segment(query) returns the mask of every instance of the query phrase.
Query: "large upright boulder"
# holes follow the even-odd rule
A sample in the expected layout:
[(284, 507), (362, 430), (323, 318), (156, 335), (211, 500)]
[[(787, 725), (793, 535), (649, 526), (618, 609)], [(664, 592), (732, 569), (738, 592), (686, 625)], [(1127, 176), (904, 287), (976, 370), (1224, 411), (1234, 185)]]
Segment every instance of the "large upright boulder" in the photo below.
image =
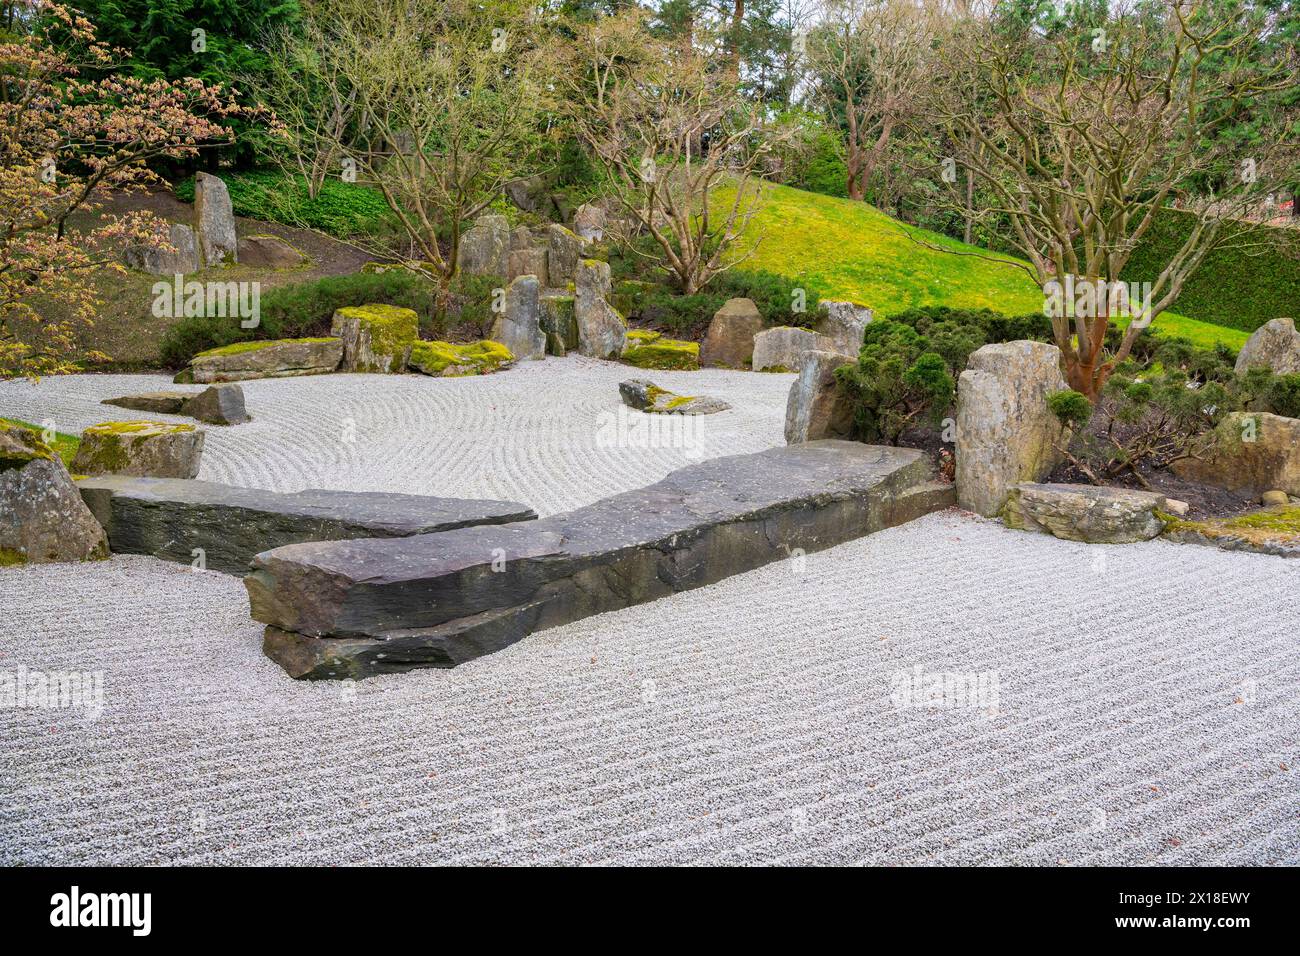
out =
[(814, 329), (823, 339), (818, 348), (856, 356), (862, 347), (865, 329), (873, 319), (873, 311), (866, 306), (849, 301), (822, 300), (819, 306), (819, 317)]
[(343, 345), (343, 356), (340, 370), (347, 372), (397, 373), (405, 370), (412, 346), (418, 337), (418, 315), (414, 310), (385, 304), (369, 304), (338, 309), (333, 315), (331, 334), (340, 338)]
[(822, 439), (850, 437), (853, 423), (853, 402), (839, 387), (834, 374), (838, 367), (856, 362), (856, 358), (849, 354), (816, 350), (804, 353), (800, 374), (792, 385), (788, 394), (784, 432), (787, 445)]
[(1295, 329), (1295, 320), (1291, 318), (1275, 318), (1254, 332), (1239, 352), (1234, 371), (1240, 374), (1254, 367), (1267, 367), (1277, 374), (1287, 374), (1300, 372), (1300, 332)]
[(75, 473), (83, 475), (97, 475), (112, 474), (167, 478), (194, 478), (198, 473), (205, 432), (192, 425), (145, 421), (104, 422), (85, 429), (72, 468)]
[(535, 275), (522, 275), (512, 281), (506, 291), (503, 310), (494, 321), (490, 337), (494, 341), (503, 345), (519, 360), (531, 359), (536, 360), (545, 359), (547, 339), (540, 325), (540, 283)]
[(1300, 420), (1267, 413), (1238, 412), (1229, 414), (1215, 431), (1213, 445), (1205, 455), (1178, 460), (1171, 468), (1177, 476), (1230, 490), (1260, 495), (1269, 490), (1282, 490), (1289, 495), (1300, 496)]
[(603, 359), (616, 359), (623, 353), (627, 329), (622, 316), (607, 302), (612, 287), (609, 263), (591, 259), (580, 260), (575, 277), (575, 318), (578, 329), (578, 350), (582, 355)]
[(108, 544), (105, 532), (85, 504), (62, 461), (32, 429), (0, 423), (0, 565), (88, 560), (108, 557)]
[(578, 266), (585, 254), (586, 241), (562, 225), (552, 224), (547, 227), (549, 281), (559, 286), (569, 282), (575, 282)]
[(1055, 346), (1040, 342), (1020, 341), (983, 346), (970, 356), (968, 368), (959, 376), (956, 427), (956, 485), (960, 507), (988, 517), (999, 515), (1014, 484), (1041, 481), (1062, 458), (1057, 446), (1063, 444), (1063, 427), (1047, 405), (1048, 396), (1067, 387), (1060, 369), (1060, 352)]
[(126, 266), (157, 275), (172, 276), (176, 274), (188, 274), (198, 271), (201, 267), (198, 244), (194, 231), (190, 226), (183, 224), (171, 224), (168, 229), (168, 244), (173, 248), (170, 252), (157, 247), (138, 245), (128, 246), (123, 253)]
[(508, 268), (508, 255), (511, 244), (511, 229), (505, 215), (488, 214), (479, 217), (460, 239), (458, 255), (458, 266), (461, 271), (471, 275), (486, 275), (505, 276)]
[(753, 356), (755, 336), (763, 330), (763, 320), (754, 302), (747, 298), (734, 298), (728, 300), (713, 316), (701, 346), (700, 357), (702, 365), (740, 368), (750, 363)]
[(238, 259), (238, 243), (232, 204), (226, 184), (218, 177), (199, 171), (195, 176), (195, 194), (194, 207), (199, 247), (205, 266), (210, 267), (236, 263)]
[[(814, 332), (799, 327), (781, 326), (761, 331), (753, 339), (752, 367), (754, 371), (767, 371), (786, 372), (799, 371), (803, 366), (805, 358), (809, 353), (823, 347), (823, 340)], [(851, 350), (844, 350), (846, 354)]]

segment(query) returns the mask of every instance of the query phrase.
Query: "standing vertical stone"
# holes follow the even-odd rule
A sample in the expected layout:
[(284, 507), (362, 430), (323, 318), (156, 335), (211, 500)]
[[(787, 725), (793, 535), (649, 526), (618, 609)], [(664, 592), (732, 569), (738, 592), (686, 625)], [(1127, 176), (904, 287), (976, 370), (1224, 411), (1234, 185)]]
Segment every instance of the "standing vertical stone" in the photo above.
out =
[(746, 298), (734, 298), (728, 300), (714, 315), (701, 346), (700, 357), (701, 365), (739, 368), (751, 362), (754, 350), (754, 338), (763, 328), (762, 317), (753, 301)]
[(813, 351), (830, 349), (833, 344), (812, 331), (798, 327), (778, 326), (761, 332), (753, 337), (752, 365), (753, 371), (799, 371), (808, 355)]
[(853, 355), (815, 350), (803, 354), (800, 374), (790, 388), (787, 404), (784, 433), (787, 445), (827, 438), (847, 438), (851, 435), (853, 420), (853, 406), (851, 400), (840, 390), (834, 374), (838, 367), (857, 362)]
[(1052, 393), (1068, 388), (1060, 370), (1060, 350), (1047, 343), (1020, 341), (983, 346), (970, 356), (968, 369), (959, 376), (956, 427), (956, 485), (960, 506), (990, 518), (999, 515), (1013, 486), (1023, 481), (1040, 482), (1062, 458), (1056, 446), (1065, 442), (1063, 428), (1046, 403)]
[(819, 306), (820, 316), (814, 329), (823, 339), (822, 349), (829, 349), (846, 354), (857, 355), (862, 346), (866, 326), (873, 320), (873, 311), (868, 307), (849, 301), (834, 301), (822, 300)]
[(621, 315), (607, 302), (612, 286), (609, 264), (598, 260), (584, 259), (578, 265), (575, 280), (575, 316), (578, 329), (578, 350), (582, 355), (604, 359), (616, 359), (622, 354), (626, 338), (626, 325)]
[(199, 171), (195, 177), (195, 196), (194, 205), (199, 247), (205, 265), (209, 267), (238, 263), (238, 244), (232, 204), (226, 184), (218, 177)]
[(490, 275), (503, 277), (507, 274), (508, 256), (511, 245), (511, 232), (508, 220), (502, 215), (490, 214), (480, 216), (469, 230), (461, 237), (458, 252), (458, 267), (462, 272), (472, 275)]
[(492, 327), (491, 339), (504, 345), (520, 360), (531, 359), (539, 360), (545, 358), (547, 339), (540, 326), (540, 283), (535, 275), (522, 275), (513, 280), (507, 288), (505, 296), (504, 311), (497, 316)]
[(548, 269), (550, 281), (558, 286), (575, 281), (578, 264), (582, 257), (587, 243), (574, 233), (562, 225), (553, 224), (547, 227), (548, 245)]

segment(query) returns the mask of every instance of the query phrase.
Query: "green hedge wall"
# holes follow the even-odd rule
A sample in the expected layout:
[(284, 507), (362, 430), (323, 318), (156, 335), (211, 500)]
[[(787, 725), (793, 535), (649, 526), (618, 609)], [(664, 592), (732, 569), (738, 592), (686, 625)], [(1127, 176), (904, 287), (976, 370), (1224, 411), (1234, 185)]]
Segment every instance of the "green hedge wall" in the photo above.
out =
[[(1244, 241), (1262, 243), (1269, 239), (1277, 241), (1251, 249), (1219, 248), (1207, 255), (1198, 269), (1187, 282), (1170, 311), (1190, 317), (1250, 332), (1276, 317), (1300, 315), (1300, 230), (1266, 229), (1263, 234)], [(1159, 217), (1130, 260), (1123, 274), (1125, 281), (1152, 281), (1181, 245), (1193, 214), (1170, 209)]]

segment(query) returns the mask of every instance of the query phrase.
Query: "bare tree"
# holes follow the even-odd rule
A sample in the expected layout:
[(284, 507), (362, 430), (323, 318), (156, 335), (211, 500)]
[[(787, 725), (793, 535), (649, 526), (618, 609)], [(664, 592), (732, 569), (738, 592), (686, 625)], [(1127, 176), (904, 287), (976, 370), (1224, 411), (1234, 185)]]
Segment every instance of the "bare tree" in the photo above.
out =
[[(1071, 387), (1094, 399), (1150, 320), (1169, 307), (1208, 252), (1226, 242), (1226, 227), (1294, 170), (1295, 146), (1285, 121), (1261, 129), (1250, 156), (1235, 156), (1221, 132), (1257, 99), (1294, 82), (1295, 49), (1267, 56), (1258, 41), (1263, 26), (1248, 7), (1229, 13), (1224, 5), (1188, 0), (1152, 16), (1151, 7), (1115, 10), (1103, 26), (1053, 37), (1000, 33), (996, 22), (958, 21), (940, 47), (945, 83), (932, 85), (926, 107), (954, 141), (976, 145), (962, 159), (994, 199), (979, 215), (1010, 223), (1009, 241), (1028, 259), (1028, 272), (1053, 295), (1066, 288), (1092, 289), (1086, 309), (1071, 303), (1051, 309), (1055, 342), (1063, 353), (1063, 371)], [(1149, 276), (1144, 305), (1112, 354), (1106, 350), (1106, 336), (1119, 305), (1120, 274), (1162, 210), (1175, 203), (1193, 211), (1191, 229), (1157, 275)], [(1217, 187), (1212, 201), (1200, 191), (1208, 181)]]
[(356, 122), (316, 123), (310, 110), (288, 116), (302, 142), (312, 144), (316, 155), (337, 156), (343, 175), (379, 189), (399, 226), (407, 247), (397, 251), (377, 237), (359, 240), (380, 254), (402, 254), (408, 267), (438, 281), (444, 300), (456, 271), (462, 226), (499, 196), (535, 143), (541, 64), (525, 0), (496, 0), (487, 6), (470, 0), (443, 0), (435, 5), (416, 0), (328, 0), (308, 8), (311, 25), (305, 34), (313, 47), (299, 60), (303, 68), (319, 68), (311, 82), (324, 91), (325, 101), (351, 113)]
[[(557, 73), (557, 99), (604, 174), (605, 188), (653, 239), (684, 294), (695, 294), (714, 277), (745, 258), (733, 249), (758, 208), (761, 197), (753, 172), (771, 147), (772, 132), (764, 129), (760, 111), (737, 95), (735, 78), (725, 64), (697, 54), (690, 46), (658, 40), (647, 31), (643, 12), (633, 9), (592, 24), (573, 24), (576, 39), (565, 48), (564, 65)], [(724, 187), (735, 191), (729, 200), (718, 201)]]
[(931, 6), (903, 0), (832, 0), (826, 6), (824, 23), (807, 38), (808, 63), (817, 80), (815, 98), (830, 117), (843, 122), (846, 142), (847, 193), (850, 199), (863, 200), (871, 177), (886, 155), (893, 136), (915, 113), (928, 78), (935, 16)]

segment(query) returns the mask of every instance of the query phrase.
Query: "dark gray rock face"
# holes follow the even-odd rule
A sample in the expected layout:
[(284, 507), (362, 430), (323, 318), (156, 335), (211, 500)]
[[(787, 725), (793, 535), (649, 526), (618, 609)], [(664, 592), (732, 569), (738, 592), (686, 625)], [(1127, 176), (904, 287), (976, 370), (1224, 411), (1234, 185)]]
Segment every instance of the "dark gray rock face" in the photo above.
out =
[(182, 414), (181, 410), (187, 401), (194, 397), (192, 393), (173, 391), (156, 391), (135, 394), (101, 400), (102, 404), (133, 410), (162, 414)]
[(791, 444), (827, 438), (848, 438), (852, 431), (854, 407), (851, 399), (840, 390), (835, 375), (835, 370), (845, 364), (852, 364), (857, 360), (851, 355), (815, 350), (805, 354), (799, 376), (792, 385), (788, 394), (784, 433), (787, 443)]
[(479, 525), (529, 521), (537, 516), (528, 506), (514, 502), (446, 498), (370, 492), (366, 493), (320, 490), (280, 493), (195, 480), (112, 477), (84, 479), (77, 484), (83, 500), (108, 533), (110, 549), (115, 553), (146, 554), (183, 563), (195, 561), (194, 549), (203, 549), (206, 568), (238, 574), (245, 573), (253, 556), (271, 546), (355, 538), (394, 538)]
[(199, 393), (172, 391), (163, 391), (140, 393), (102, 400), (100, 404), (154, 413), (188, 416), (210, 424), (228, 425), (239, 424), (250, 420), (245, 409), (243, 391), (238, 384), (224, 383), (211, 386)]
[(191, 417), (209, 424), (224, 425), (242, 424), (250, 419), (246, 411), (243, 389), (237, 384), (229, 383), (223, 383), (210, 386), (199, 394), (187, 397), (178, 414)]
[(796, 548), (812, 553), (951, 504), (952, 490), (929, 482), (929, 466), (920, 451), (837, 441), (818, 441), (694, 464), (673, 473), (659, 483), (542, 520), (384, 540), (369, 539), (293, 545), (258, 554), (245, 581), (253, 618), (268, 625), (263, 650), (296, 678), (343, 679), (431, 666), (446, 668), (499, 649), (535, 631), (702, 586), (789, 556)]

